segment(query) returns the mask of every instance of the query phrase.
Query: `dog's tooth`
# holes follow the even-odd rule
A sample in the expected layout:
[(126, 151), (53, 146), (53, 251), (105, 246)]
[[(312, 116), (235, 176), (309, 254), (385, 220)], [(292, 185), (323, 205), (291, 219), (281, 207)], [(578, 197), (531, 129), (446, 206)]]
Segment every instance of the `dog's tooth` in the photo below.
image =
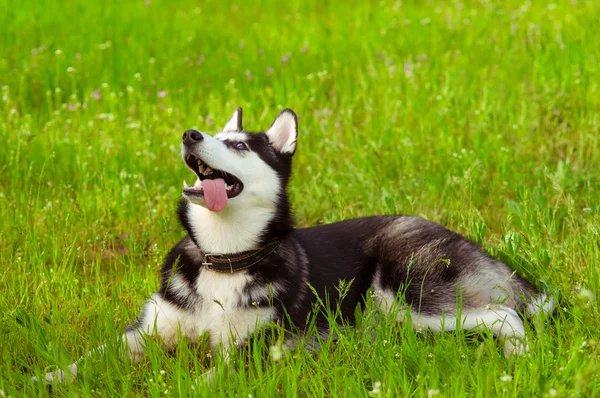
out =
[(185, 189), (190, 188), (184, 179), (183, 184), (183, 188)]
[(204, 164), (200, 164), (199, 162), (199, 169), (200, 173), (204, 173), (205, 172), (205, 168)]

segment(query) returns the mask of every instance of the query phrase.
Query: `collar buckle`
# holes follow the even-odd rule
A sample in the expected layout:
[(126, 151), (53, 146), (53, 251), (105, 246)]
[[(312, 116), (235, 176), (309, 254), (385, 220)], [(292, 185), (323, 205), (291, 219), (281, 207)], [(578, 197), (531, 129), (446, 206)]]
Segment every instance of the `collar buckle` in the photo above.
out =
[(207, 269), (212, 270), (213, 263), (209, 261), (209, 256), (218, 256), (218, 254), (205, 253), (203, 257), (202, 265), (206, 267)]

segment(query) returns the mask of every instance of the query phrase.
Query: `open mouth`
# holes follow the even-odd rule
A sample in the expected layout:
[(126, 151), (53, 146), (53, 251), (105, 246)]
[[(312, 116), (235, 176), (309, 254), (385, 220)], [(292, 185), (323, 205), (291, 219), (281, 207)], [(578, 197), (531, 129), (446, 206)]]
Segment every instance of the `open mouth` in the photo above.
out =
[[(185, 159), (186, 164), (198, 177), (200, 182), (191, 187), (184, 183), (184, 192), (186, 195), (203, 197), (207, 196), (214, 197), (218, 197), (226, 195), (228, 199), (233, 198), (240, 194), (243, 189), (243, 185), (241, 181), (233, 175), (222, 170), (214, 169), (192, 154), (188, 154)], [(204, 198), (208, 200), (209, 198)]]

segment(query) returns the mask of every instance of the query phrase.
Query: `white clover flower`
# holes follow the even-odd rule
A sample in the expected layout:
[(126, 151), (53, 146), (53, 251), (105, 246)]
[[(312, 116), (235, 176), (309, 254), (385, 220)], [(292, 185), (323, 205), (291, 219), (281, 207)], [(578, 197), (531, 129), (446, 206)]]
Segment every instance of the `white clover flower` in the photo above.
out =
[(430, 398), (439, 395), (440, 391), (436, 389), (431, 389), (427, 391), (427, 394), (428, 398)]
[(369, 395), (372, 396), (379, 396), (381, 393), (382, 382), (377, 381), (375, 383), (374, 381), (373, 387), (371, 391), (369, 391)]
[(586, 306), (590, 304), (594, 299), (594, 294), (591, 290), (584, 288), (583, 288), (579, 290), (577, 294), (578, 298), (584, 301)]
[(270, 347), (270, 355), (272, 359), (272, 360), (277, 361), (281, 360), (283, 356), (283, 352), (282, 347), (278, 345), (275, 345)]
[(500, 377), (500, 381), (505, 382), (509, 382), (513, 380), (511, 379), (513, 379), (511, 375), (505, 374), (504, 375)]

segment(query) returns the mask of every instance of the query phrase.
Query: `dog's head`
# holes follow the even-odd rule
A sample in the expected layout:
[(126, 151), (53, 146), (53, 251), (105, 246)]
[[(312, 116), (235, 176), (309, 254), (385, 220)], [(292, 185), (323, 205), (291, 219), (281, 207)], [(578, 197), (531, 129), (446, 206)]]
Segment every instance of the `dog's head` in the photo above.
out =
[(281, 112), (267, 131), (262, 133), (250, 133), (243, 130), (242, 123), (242, 109), (238, 107), (221, 132), (212, 137), (196, 130), (188, 130), (183, 134), (182, 153), (184, 162), (197, 175), (197, 181), (193, 186), (189, 186), (184, 182), (183, 196), (188, 202), (202, 206), (213, 212), (219, 212), (228, 207), (241, 207), (249, 209), (257, 207), (275, 208), (281, 192), (285, 189), (291, 173), (291, 160), (296, 148), (296, 141), (298, 130), (297, 117), (290, 108)]

